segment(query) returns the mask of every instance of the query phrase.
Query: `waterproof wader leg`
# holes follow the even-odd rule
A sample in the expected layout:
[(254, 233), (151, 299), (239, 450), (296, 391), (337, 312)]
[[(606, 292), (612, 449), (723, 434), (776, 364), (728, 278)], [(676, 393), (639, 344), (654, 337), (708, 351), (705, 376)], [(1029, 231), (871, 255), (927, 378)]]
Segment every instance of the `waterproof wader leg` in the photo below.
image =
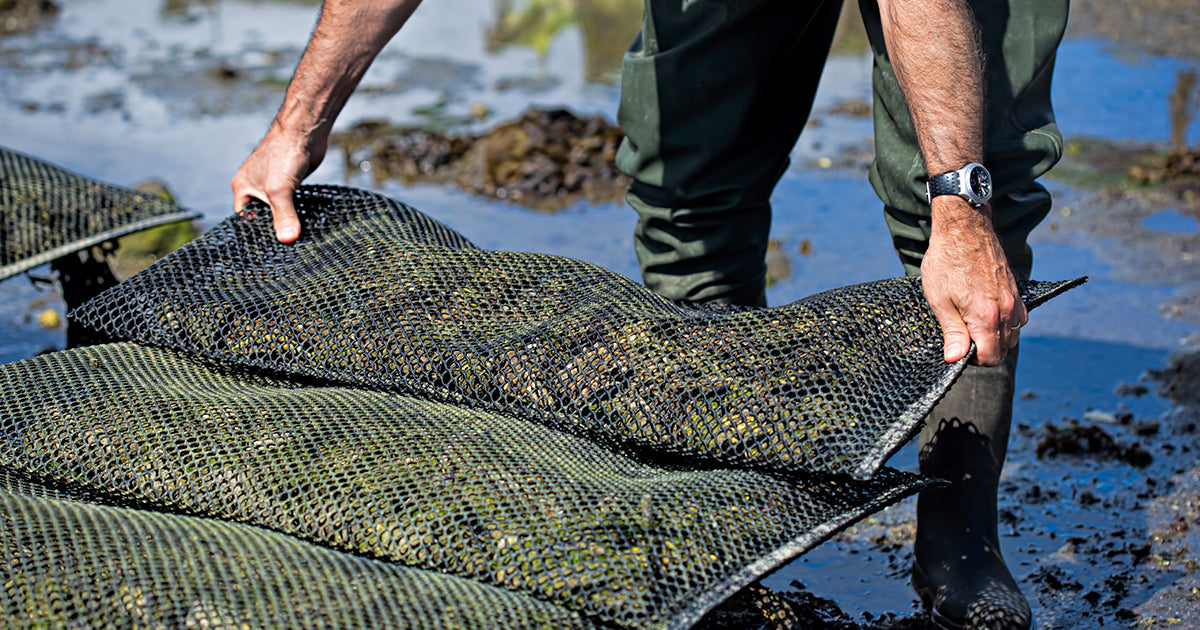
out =
[(617, 119), (626, 136), (617, 155), (617, 166), (634, 179), (626, 198), (639, 215), (634, 244), (647, 288), (674, 300), (713, 301), (751, 305), (765, 305), (765, 259), (770, 221), (769, 195), (787, 166), (789, 154), (807, 119), (840, 12), (841, 0), (798, 1), (794, 0), (646, 0), (642, 32), (623, 60), (621, 101)]
[(1018, 351), (1014, 348), (1000, 365), (994, 367), (968, 366), (945, 399), (934, 408), (920, 434), (919, 460), (921, 473), (947, 480), (951, 485), (923, 491), (918, 497), (916, 537), (912, 584), (940, 627), (1001, 630), (1030, 628), (1032, 620), (1029, 605), (1006, 566), (999, 547), (996, 504), (998, 484), (1005, 458), (1011, 419), (1015, 369)]
[[(1026, 629), (1033, 624), (1029, 606), (1001, 557), (996, 537), (996, 488), (1005, 457), (1012, 412), (1013, 380), (1017, 354), (1014, 349), (999, 367), (970, 366), (931, 414), (919, 437), (921, 472), (951, 481), (951, 487), (923, 491), (918, 500), (918, 531), (912, 582), (930, 608), (940, 628)], [(1061, 157), (1062, 137), (1055, 123), (1050, 100), (1050, 87), (1056, 50), (1066, 27), (1068, 0), (972, 1), (986, 63), (987, 114), (984, 163), (992, 173), (995, 188), (992, 206), (995, 226), (1015, 275), (1028, 279), (1033, 261), (1026, 237), (1050, 211), (1050, 194), (1035, 181)], [(859, 0), (875, 58), (873, 77), (876, 155), (869, 177), (881, 200), (897, 252), (909, 275), (918, 275), (931, 230), (930, 211), (925, 195), (925, 166), (917, 147), (915, 132), (884, 47), (878, 8), (872, 0)]]

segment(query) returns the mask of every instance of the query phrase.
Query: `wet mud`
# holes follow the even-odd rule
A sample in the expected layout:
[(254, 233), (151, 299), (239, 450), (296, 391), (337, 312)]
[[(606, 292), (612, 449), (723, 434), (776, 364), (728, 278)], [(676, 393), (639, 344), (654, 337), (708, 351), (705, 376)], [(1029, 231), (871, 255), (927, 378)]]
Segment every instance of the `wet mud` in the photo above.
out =
[[(1121, 382), (1114, 389), (1117, 396), (1129, 399), (1158, 398), (1164, 412), (1156, 417), (1140, 417), (1122, 403), (1112, 410), (1092, 409), (1081, 417), (1041, 425), (1019, 422), (1010, 446), (1009, 472), (1001, 482), (1000, 525), (1001, 539), (1021, 541), (1015, 553), (1005, 553), (1033, 607), (1041, 628), (1200, 628), (1200, 567), (1196, 553), (1200, 540), (1200, 468), (1195, 464), (1200, 448), (1200, 352), (1176, 355), (1165, 368), (1147, 370), (1136, 383)], [(872, 608), (839, 605), (832, 582), (854, 582), (855, 575), (797, 581), (773, 588), (758, 584), (743, 591), (706, 617), (701, 628), (824, 628), (842, 630), (922, 630), (934, 627), (914, 595), (907, 609), (892, 602)], [(845, 531), (829, 543), (866, 566), (876, 567), (874, 580), (857, 579), (864, 589), (878, 588), (877, 581), (907, 582), (915, 524), (915, 511), (900, 506), (871, 517)], [(1025, 391), (1026, 400), (1038, 397), (1035, 391)]]

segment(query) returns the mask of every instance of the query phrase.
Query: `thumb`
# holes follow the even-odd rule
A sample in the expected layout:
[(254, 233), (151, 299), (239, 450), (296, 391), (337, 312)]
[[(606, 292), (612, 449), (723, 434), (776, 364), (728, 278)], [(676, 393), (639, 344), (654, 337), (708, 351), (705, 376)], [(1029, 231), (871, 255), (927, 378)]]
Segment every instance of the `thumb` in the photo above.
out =
[(292, 190), (288, 189), (271, 196), (269, 203), (272, 209), (274, 229), (278, 240), (282, 243), (292, 243), (298, 238), (300, 231), (300, 223), (293, 204)]
[(963, 320), (959, 319), (951, 322), (942, 322), (944, 345), (944, 358), (946, 362), (951, 363), (958, 361), (967, 355), (970, 347), (971, 337)]

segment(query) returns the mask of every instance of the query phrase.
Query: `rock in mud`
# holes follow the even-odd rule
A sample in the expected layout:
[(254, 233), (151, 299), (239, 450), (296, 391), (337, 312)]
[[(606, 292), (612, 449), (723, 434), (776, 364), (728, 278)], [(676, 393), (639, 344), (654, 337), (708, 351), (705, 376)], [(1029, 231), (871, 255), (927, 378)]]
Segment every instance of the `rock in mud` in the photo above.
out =
[(32, 30), (42, 24), (56, 18), (59, 10), (58, 5), (48, 0), (0, 0), (0, 36), (21, 33)]
[(1161, 370), (1150, 371), (1150, 377), (1158, 383), (1158, 393), (1181, 405), (1195, 406), (1200, 405), (1200, 351), (1187, 352), (1172, 358), (1167, 367)]

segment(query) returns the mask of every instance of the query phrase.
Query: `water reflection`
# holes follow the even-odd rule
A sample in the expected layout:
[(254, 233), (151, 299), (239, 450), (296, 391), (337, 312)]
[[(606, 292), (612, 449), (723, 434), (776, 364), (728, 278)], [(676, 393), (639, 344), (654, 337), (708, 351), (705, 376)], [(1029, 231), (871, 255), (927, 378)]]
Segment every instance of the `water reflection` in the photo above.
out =
[(642, 0), (496, 0), (496, 18), (485, 34), (487, 52), (496, 52), (510, 46), (531, 46), (543, 59), (548, 53), (550, 44), (566, 27), (577, 26), (581, 30), (584, 48), (584, 79), (590, 83), (613, 83), (618, 79), (622, 55), (641, 27)]
[(1147, 216), (1142, 222), (1142, 226), (1151, 231), (1179, 234), (1191, 234), (1200, 230), (1200, 224), (1194, 216), (1187, 215), (1172, 209), (1166, 209)]
[[(585, 61), (584, 77), (587, 82), (610, 84), (618, 80), (622, 55), (641, 27), (643, 0), (496, 0), (496, 18), (485, 34), (485, 47), (488, 52), (496, 52), (511, 46), (532, 47), (543, 58), (547, 55), (552, 41), (565, 29), (573, 25), (581, 29)], [(861, 55), (869, 47), (857, 2), (846, 2), (844, 6), (833, 42), (832, 53), (836, 55)]]

